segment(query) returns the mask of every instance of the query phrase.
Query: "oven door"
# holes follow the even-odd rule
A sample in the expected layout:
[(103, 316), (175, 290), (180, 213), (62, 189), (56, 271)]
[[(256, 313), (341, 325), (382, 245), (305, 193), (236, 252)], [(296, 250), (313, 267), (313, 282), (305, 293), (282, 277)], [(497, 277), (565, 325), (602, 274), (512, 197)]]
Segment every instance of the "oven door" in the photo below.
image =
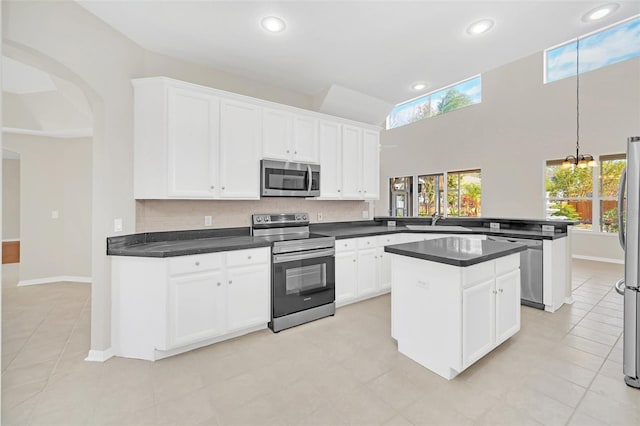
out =
[(261, 160), (261, 196), (280, 196), (311, 197), (320, 195), (320, 166), (309, 164), (289, 162), (284, 162), (268, 160)]
[(330, 303), (335, 301), (335, 267), (334, 248), (273, 255), (272, 282), (272, 313), (274, 318)]

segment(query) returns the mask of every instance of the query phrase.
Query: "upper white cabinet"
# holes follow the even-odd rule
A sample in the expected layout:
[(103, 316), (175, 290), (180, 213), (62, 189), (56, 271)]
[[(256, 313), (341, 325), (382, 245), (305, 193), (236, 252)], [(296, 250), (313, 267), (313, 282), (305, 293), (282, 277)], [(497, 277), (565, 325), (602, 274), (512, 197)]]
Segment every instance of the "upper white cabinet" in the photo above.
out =
[(341, 124), (334, 122), (321, 120), (319, 124), (319, 137), (321, 170), (320, 179), (321, 197), (329, 199), (339, 199), (342, 195), (342, 147)]
[(267, 159), (321, 164), (321, 199), (377, 199), (379, 182), (378, 131), (375, 127), (364, 125), (316, 113), (162, 77), (133, 79), (134, 93), (134, 198), (142, 199), (260, 199), (260, 159)]
[(222, 198), (249, 199), (259, 199), (259, 193), (260, 165), (259, 167), (261, 124), (261, 111), (259, 107), (247, 103), (236, 101), (222, 100), (220, 111), (220, 189), (219, 193)]
[(264, 108), (263, 113), (263, 123), (262, 142), (263, 158), (286, 161), (293, 161), (313, 163), (318, 163), (318, 122), (316, 118), (295, 114), (286, 111)]
[(351, 125), (326, 122), (320, 122), (321, 188), (321, 198), (326, 199), (373, 200), (379, 198), (379, 132)]
[(211, 197), (217, 181), (217, 166), (219, 158), (218, 148), (219, 144), (218, 130), (219, 124), (219, 99), (193, 91), (177, 88), (168, 88), (167, 93), (168, 116), (172, 118), (167, 121), (168, 169), (169, 186), (168, 191), (168, 196), (178, 196), (204, 198)]

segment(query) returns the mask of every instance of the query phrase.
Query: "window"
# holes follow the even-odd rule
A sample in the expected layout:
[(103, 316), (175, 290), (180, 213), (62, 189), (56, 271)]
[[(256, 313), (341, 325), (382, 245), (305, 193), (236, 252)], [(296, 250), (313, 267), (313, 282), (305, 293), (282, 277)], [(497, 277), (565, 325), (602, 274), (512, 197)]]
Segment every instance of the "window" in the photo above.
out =
[(561, 168), (562, 160), (551, 160), (546, 163), (545, 183), (546, 187), (546, 218), (574, 220), (580, 221), (577, 227), (585, 229), (592, 229), (593, 168)]
[(391, 113), (387, 118), (387, 123), (386, 128), (390, 129), (406, 125), (422, 119), (446, 113), (469, 105), (476, 104), (481, 102), (481, 77), (477, 76), (472, 78), (430, 93), (398, 105), (392, 109)]
[(626, 166), (626, 156), (623, 154), (614, 155), (600, 156), (600, 163), (599, 207), (600, 215), (600, 232), (618, 232), (618, 211), (617, 206), (619, 183), (622, 172)]
[[(442, 216), (481, 216), (481, 170), (468, 170), (413, 176), (390, 178), (390, 199), (389, 203), (391, 216), (411, 216), (415, 214), (412, 206), (417, 205), (417, 216), (431, 216), (435, 214)], [(413, 182), (418, 182), (417, 192), (414, 196)]]
[(447, 216), (458, 216), (462, 217), (471, 216), (481, 216), (481, 174), (480, 170), (465, 171), (451, 172), (447, 173)]
[(390, 179), (390, 216), (402, 217), (403, 216), (413, 216), (413, 210), (412, 206), (413, 196), (413, 177), (398, 177)]
[(419, 185), (418, 190), (418, 216), (432, 216), (437, 213), (437, 214), (442, 216), (444, 213), (444, 194), (445, 190), (444, 185), (444, 174), (435, 174), (431, 175), (425, 175), (417, 177)]
[[(579, 54), (580, 60), (579, 69), (580, 73), (591, 71), (612, 64), (640, 56), (640, 17), (635, 17), (630, 20), (624, 21), (608, 28), (579, 38)], [(552, 82), (576, 75), (576, 46), (577, 42), (574, 40), (545, 51), (545, 83)]]

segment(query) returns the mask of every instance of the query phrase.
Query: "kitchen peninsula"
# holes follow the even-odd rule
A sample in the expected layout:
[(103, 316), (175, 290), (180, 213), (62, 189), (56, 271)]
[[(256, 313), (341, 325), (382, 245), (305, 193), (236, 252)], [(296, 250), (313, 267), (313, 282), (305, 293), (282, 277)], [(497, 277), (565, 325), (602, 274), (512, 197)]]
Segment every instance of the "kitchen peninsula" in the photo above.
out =
[(400, 352), (432, 371), (450, 380), (520, 330), (520, 252), (526, 250), (525, 245), (457, 237), (448, 237), (431, 240), (387, 246), (384, 251), (391, 254), (392, 337), (397, 340)]

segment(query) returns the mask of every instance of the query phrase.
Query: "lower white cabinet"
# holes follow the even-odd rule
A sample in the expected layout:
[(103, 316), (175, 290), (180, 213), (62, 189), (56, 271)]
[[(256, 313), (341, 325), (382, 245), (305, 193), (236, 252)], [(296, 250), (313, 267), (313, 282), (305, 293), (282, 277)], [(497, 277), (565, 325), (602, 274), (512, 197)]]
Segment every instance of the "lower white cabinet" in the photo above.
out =
[(226, 308), (225, 303), (225, 288), (222, 284), (223, 280), (222, 269), (207, 272), (187, 274), (170, 278), (168, 284), (168, 334), (167, 345), (159, 345), (166, 349), (182, 346), (197, 341), (221, 335), (225, 332), (224, 324)]
[(155, 360), (267, 327), (270, 305), (270, 247), (168, 258), (112, 257), (112, 344), (116, 356)]
[(449, 379), (453, 378), (514, 334), (520, 329), (520, 283), (519, 254), (515, 254), (464, 268), (392, 254), (392, 335), (398, 342), (398, 348), (400, 352), (443, 377)]

